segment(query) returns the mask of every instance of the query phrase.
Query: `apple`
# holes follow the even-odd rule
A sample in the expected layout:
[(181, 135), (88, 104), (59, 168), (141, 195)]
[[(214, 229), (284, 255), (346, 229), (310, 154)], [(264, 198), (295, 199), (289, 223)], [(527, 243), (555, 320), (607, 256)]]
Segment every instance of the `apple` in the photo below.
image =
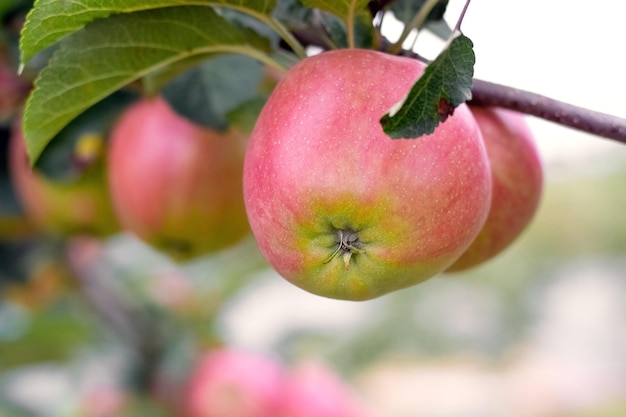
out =
[[(106, 181), (104, 155), (99, 154), (93, 158), (77, 178), (56, 181), (48, 178), (31, 166), (27, 156), (24, 139), (19, 123), (15, 123), (10, 142), (10, 158), (9, 165), (10, 175), (17, 195), (27, 215), (37, 227), (45, 232), (65, 236), (80, 233), (105, 236), (118, 231), (119, 226), (111, 204)], [(104, 138), (93, 133), (86, 133), (77, 142), (77, 153), (87, 143), (104, 143)]]
[(366, 300), (419, 283), (445, 270), (464, 252), (480, 231), (489, 211), (491, 192), (491, 172), (478, 125), (464, 103), (431, 134), (415, 139), (392, 140), (382, 131), (379, 119), (406, 96), (426, 66), (419, 61), (370, 50), (340, 49), (305, 58), (285, 74), (262, 109), (251, 135), (244, 166), (244, 198), (251, 228), (262, 254), (279, 274), (291, 283), (312, 293), (336, 299)]
[(332, 369), (322, 363), (314, 361), (308, 361), (295, 366), (288, 374), (282, 396), (281, 414), (277, 417), (365, 417), (369, 415), (364, 406), (358, 400), (356, 396)]
[(242, 193), (242, 170), (246, 139), (235, 130), (220, 132), (202, 127), (177, 114), (163, 98), (159, 96), (140, 100), (127, 109), (112, 129), (109, 163), (109, 181), (114, 206), (123, 227), (145, 241), (178, 260), (186, 260), (236, 243), (249, 233)]
[(199, 361), (191, 375), (183, 395), (183, 417), (278, 417), (281, 405), (281, 399), (284, 386), (284, 371), (281, 363), (268, 356), (253, 352), (231, 348), (222, 347), (209, 350)]
[(497, 255), (510, 245), (527, 227), (537, 211), (542, 191), (543, 175), (542, 165), (533, 135), (523, 115), (506, 109), (472, 106), (470, 108), (482, 132), (492, 171), (492, 201), (488, 217), (480, 233), (467, 250), (447, 271), (452, 272), (465, 270), (481, 264)]

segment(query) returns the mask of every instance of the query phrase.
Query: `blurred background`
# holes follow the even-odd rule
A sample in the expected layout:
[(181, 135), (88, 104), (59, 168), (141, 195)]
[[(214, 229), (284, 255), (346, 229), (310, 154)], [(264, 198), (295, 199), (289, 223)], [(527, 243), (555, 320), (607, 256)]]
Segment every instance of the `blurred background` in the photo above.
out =
[[(252, 349), (293, 362), (305, 357), (315, 357), (333, 365), (377, 415), (392, 417), (624, 417), (626, 410), (626, 146), (529, 117), (544, 163), (546, 184), (539, 212), (530, 227), (508, 250), (490, 262), (465, 273), (441, 275), (422, 284), (371, 301), (354, 303), (315, 297), (287, 283), (266, 266), (251, 240), (213, 256), (178, 265), (128, 235), (118, 234), (103, 242), (83, 237), (64, 244), (50, 239), (33, 239), (9, 198), (1, 198), (5, 236), (0, 237), (0, 416), (123, 416), (121, 405), (130, 402), (148, 415), (160, 415), (143, 402), (140, 388), (162, 379), (165, 392), (183, 380), (192, 352), (200, 345), (219, 343)], [(626, 65), (621, 52), (626, 4), (607, 0), (591, 2), (474, 0), (461, 27), (476, 47), (475, 77), (528, 90), (591, 109), (626, 118)], [(433, 59), (443, 44), (421, 33), (414, 49)], [(451, 0), (445, 18), (453, 26), (465, 2)], [(386, 16), (382, 26), (391, 40), (400, 33), (392, 16)], [(155, 346), (168, 345), (158, 353), (160, 368), (154, 373)]]

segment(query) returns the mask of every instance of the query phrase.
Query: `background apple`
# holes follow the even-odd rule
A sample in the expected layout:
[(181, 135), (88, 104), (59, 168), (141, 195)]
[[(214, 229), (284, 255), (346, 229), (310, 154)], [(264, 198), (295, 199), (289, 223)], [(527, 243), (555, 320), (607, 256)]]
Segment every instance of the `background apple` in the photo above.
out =
[(284, 383), (284, 371), (280, 363), (265, 355), (233, 348), (216, 348), (209, 351), (198, 362), (188, 382), (183, 403), (185, 417), (278, 417)]
[(123, 226), (147, 242), (177, 259), (183, 260), (236, 243), (249, 232), (243, 200), (241, 180), (245, 142), (243, 137), (233, 130), (224, 133), (200, 127), (177, 114), (162, 97), (141, 100), (126, 111), (113, 129), (109, 163), (109, 181), (114, 205)]
[(38, 227), (47, 232), (67, 236), (78, 233), (85, 233), (103, 236), (119, 231), (119, 226), (110, 201), (106, 180), (104, 155), (95, 149), (99, 143), (103, 146), (104, 138), (95, 133), (86, 132), (77, 142), (76, 154), (85, 153), (83, 149), (90, 148), (90, 161), (78, 177), (66, 180), (51, 180), (35, 169), (32, 169), (26, 153), (24, 138), (17, 122), (12, 131), (10, 147), (10, 172), (15, 190), (26, 213)]
[(491, 174), (478, 127), (468, 108), (463, 104), (431, 135), (412, 140), (392, 140), (382, 130), (379, 120), (391, 107), (404, 98), (423, 71), (425, 65), (414, 59), (393, 56), (370, 50), (344, 49), (323, 53), (303, 60), (284, 76), (264, 106), (252, 133), (244, 167), (244, 195), (250, 224), (262, 253), (279, 274), (299, 287), (316, 294), (338, 299), (365, 300), (418, 283), (442, 271), (458, 258), (475, 238), (485, 221), (490, 204)]
[(491, 208), (486, 222), (478, 236), (468, 249), (447, 271), (461, 271), (478, 265), (494, 257), (506, 248), (521, 234), (531, 221), (539, 205), (542, 189), (543, 176), (540, 158), (534, 141), (534, 137), (522, 114), (503, 109), (472, 106), (471, 110), (482, 132), (491, 167), (493, 188)]
[(310, 361), (298, 364), (292, 368), (288, 374), (283, 392), (283, 397), (280, 417), (365, 417), (371, 415), (359, 401), (357, 397), (331, 368), (320, 362)]

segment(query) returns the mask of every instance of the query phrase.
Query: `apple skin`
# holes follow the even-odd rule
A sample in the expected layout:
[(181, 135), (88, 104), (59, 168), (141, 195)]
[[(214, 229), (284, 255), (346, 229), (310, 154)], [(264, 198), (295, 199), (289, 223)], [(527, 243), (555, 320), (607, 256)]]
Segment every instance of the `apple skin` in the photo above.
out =
[(470, 108), (482, 132), (492, 172), (492, 200), (489, 215), (480, 233), (467, 250), (447, 271), (456, 272), (472, 268), (493, 258), (509, 246), (527, 227), (537, 211), (541, 197), (543, 185), (543, 172), (542, 165), (534, 137), (523, 115), (509, 110), (496, 108), (472, 106)]
[(187, 260), (234, 244), (249, 233), (242, 193), (242, 170), (246, 139), (234, 131), (222, 133), (202, 127), (177, 114), (162, 97), (141, 99), (125, 111), (113, 128), (109, 162), (109, 181), (114, 206), (123, 227), (148, 243), (177, 260)]
[(183, 395), (183, 417), (279, 417), (284, 386), (284, 370), (281, 363), (267, 356), (253, 352), (231, 348), (224, 347), (211, 349), (200, 358), (189, 380)]
[(262, 254), (280, 275), (293, 284), (312, 293), (331, 298), (353, 300), (366, 300), (419, 283), (446, 269), (463, 253), (478, 234), (488, 214), (491, 192), (491, 173), (479, 129), (467, 106), (463, 104), (431, 134), (414, 140), (392, 140), (382, 130), (379, 120), (391, 107), (404, 98), (425, 67), (419, 61), (369, 50), (341, 49), (306, 58), (291, 69), (277, 85), (260, 114), (250, 138), (244, 168), (244, 196), (250, 225)]
[(106, 179), (105, 164), (102, 159), (93, 162), (78, 179), (70, 181), (52, 181), (39, 172), (31, 168), (26, 152), (24, 138), (18, 121), (13, 126), (10, 144), (10, 174), (16, 192), (25, 212), (37, 228), (47, 233), (65, 236), (76, 234), (88, 234), (98, 236), (106, 236), (117, 232), (120, 228), (110, 200)]

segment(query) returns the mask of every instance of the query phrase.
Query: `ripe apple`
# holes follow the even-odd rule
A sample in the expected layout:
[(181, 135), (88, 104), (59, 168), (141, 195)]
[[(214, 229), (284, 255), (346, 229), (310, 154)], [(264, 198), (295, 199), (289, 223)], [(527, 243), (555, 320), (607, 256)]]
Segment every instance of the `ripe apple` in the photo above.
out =
[(510, 245), (527, 227), (537, 210), (541, 197), (543, 177), (541, 162), (532, 132), (528, 126), (523, 115), (505, 109), (471, 106), (470, 108), (482, 132), (492, 171), (492, 201), (488, 217), (480, 233), (467, 250), (447, 271), (451, 272), (465, 270), (478, 265), (494, 257)]
[(360, 404), (355, 395), (333, 370), (322, 363), (311, 361), (299, 364), (288, 373), (282, 396), (282, 404), (280, 417), (364, 417), (369, 415), (362, 404)]
[(421, 282), (446, 269), (464, 252), (480, 231), (490, 209), (491, 173), (479, 129), (467, 106), (462, 105), (431, 134), (415, 139), (392, 140), (383, 132), (379, 120), (390, 108), (403, 99), (424, 70), (424, 64), (411, 58), (393, 56), (371, 50), (341, 49), (306, 58), (290, 70), (278, 84), (265, 105), (252, 132), (244, 166), (244, 196), (250, 225), (262, 253), (279, 274), (292, 283), (312, 293), (336, 299), (365, 300)]
[[(17, 194), (24, 210), (38, 228), (50, 233), (66, 236), (78, 233), (83, 233), (103, 236), (111, 234), (120, 229), (110, 201), (106, 180), (105, 167), (102, 155), (95, 156), (78, 178), (65, 181), (55, 181), (46, 177), (35, 169), (32, 169), (26, 153), (25, 144), (21, 129), (18, 123), (13, 126), (10, 147), (10, 174)], [(76, 143), (103, 143), (104, 138), (92, 133), (87, 133)]]
[(122, 226), (144, 240), (178, 260), (184, 260), (234, 244), (244, 237), (249, 231), (242, 195), (242, 170), (245, 147), (245, 139), (234, 130), (224, 133), (201, 127), (177, 114), (162, 97), (141, 99), (127, 109), (113, 128), (109, 162), (109, 182), (114, 205)]
[(209, 351), (201, 358), (190, 378), (184, 393), (183, 404), (183, 417), (276, 417), (280, 415), (279, 410), (284, 384), (284, 371), (280, 363), (267, 356), (247, 351), (230, 348), (216, 348)]

